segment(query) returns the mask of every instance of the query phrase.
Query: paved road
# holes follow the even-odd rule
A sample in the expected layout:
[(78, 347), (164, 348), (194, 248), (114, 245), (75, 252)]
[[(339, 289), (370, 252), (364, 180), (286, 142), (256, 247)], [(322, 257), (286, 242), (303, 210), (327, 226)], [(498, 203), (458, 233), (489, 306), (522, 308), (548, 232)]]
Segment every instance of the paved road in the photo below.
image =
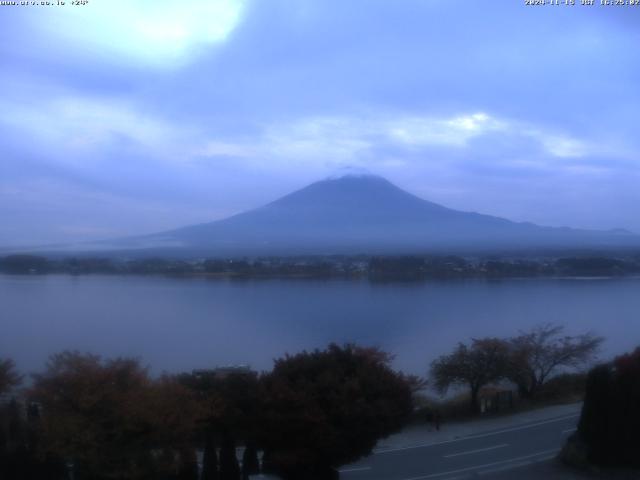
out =
[(527, 465), (548, 461), (555, 457), (571, 432), (575, 430), (579, 414), (573, 413), (556, 417), (517, 425), (456, 439), (380, 450), (365, 459), (341, 469), (341, 480), (456, 480), (481, 477), (488, 478), (506, 471)]

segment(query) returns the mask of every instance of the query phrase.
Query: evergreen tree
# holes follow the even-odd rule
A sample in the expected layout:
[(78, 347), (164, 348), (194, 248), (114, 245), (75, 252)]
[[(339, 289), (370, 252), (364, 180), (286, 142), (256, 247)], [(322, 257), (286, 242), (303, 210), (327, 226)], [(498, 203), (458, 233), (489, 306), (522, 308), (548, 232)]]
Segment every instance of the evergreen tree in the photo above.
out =
[(222, 444), (220, 452), (220, 480), (240, 480), (240, 470), (236, 454), (235, 442), (231, 434), (227, 432), (223, 436)]
[(619, 357), (611, 363), (598, 366), (591, 370), (588, 376), (585, 399), (581, 417), (578, 427), (578, 435), (586, 443), (588, 460), (592, 463), (603, 466), (622, 466), (640, 468), (640, 438), (637, 434), (640, 430), (640, 347), (633, 352)]
[(178, 477), (179, 480), (198, 480), (198, 469), (196, 451), (192, 448), (186, 447), (180, 450), (180, 463)]
[(219, 480), (218, 469), (218, 459), (213, 435), (211, 433), (207, 433), (205, 437), (205, 444), (203, 456), (203, 463), (202, 480)]
[(245, 449), (243, 454), (242, 469), (243, 479), (247, 480), (251, 474), (252, 475), (260, 473), (259, 462), (257, 454), (257, 450), (253, 442), (248, 442)]

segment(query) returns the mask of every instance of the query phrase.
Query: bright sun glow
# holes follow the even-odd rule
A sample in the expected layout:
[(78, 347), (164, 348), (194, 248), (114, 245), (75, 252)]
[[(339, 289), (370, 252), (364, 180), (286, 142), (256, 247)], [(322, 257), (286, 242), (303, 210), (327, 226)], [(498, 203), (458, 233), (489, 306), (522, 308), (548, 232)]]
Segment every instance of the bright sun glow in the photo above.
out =
[(69, 40), (71, 44), (100, 55), (115, 55), (155, 64), (170, 64), (182, 61), (196, 48), (224, 41), (238, 23), (244, 6), (244, 0), (193, 0), (187, 3), (168, 0), (92, 0), (90, 4), (81, 8), (57, 8), (50, 11), (53, 16), (46, 26), (54, 35)]

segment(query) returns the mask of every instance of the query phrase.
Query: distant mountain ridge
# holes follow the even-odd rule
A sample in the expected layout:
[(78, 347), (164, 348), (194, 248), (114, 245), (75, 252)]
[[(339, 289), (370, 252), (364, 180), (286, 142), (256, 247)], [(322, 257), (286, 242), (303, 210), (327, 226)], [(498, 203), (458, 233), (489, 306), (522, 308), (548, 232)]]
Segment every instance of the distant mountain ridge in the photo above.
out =
[(366, 174), (349, 174), (319, 181), (261, 207), (220, 220), (129, 240), (129, 247), (161, 246), (209, 251), (213, 254), (278, 254), (399, 253), (439, 250), (470, 250), (548, 248), (574, 248), (640, 246), (640, 237), (622, 230), (600, 231), (545, 227), (527, 223), (519, 223), (493, 216), (454, 210), (420, 198), (401, 189), (382, 177)]
[(23, 249), (4, 249), (5, 254), (23, 251), (56, 255), (72, 254), (116, 256), (131, 258), (146, 256), (173, 257), (287, 256), (298, 255), (369, 254), (397, 255), (401, 254), (514, 252), (548, 250), (578, 250), (640, 248), (640, 236), (621, 229), (602, 231), (538, 226), (528, 222), (519, 223), (484, 214), (454, 210), (418, 197), (375, 175), (359, 173), (350, 173), (318, 181), (263, 206), (224, 219), (153, 234), (106, 241)]

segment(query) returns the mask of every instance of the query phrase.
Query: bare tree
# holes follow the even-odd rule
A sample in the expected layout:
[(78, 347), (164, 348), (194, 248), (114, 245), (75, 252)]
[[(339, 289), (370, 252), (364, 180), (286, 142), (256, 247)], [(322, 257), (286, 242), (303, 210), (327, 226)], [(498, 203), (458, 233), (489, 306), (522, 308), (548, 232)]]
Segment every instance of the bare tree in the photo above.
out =
[(510, 356), (508, 378), (516, 384), (520, 395), (525, 398), (532, 398), (551, 376), (562, 368), (579, 368), (593, 360), (602, 342), (603, 338), (590, 333), (574, 336), (563, 335), (565, 327), (551, 324), (543, 324), (510, 340)]
[(509, 348), (506, 341), (496, 338), (486, 338), (482, 339), (473, 339), (470, 347), (460, 342), (453, 353), (439, 357), (431, 364), (431, 374), (437, 388), (443, 393), (452, 385), (465, 385), (469, 387), (471, 395), (470, 406), (472, 412), (477, 413), (480, 409), (478, 398), (480, 390), (483, 386), (505, 377), (507, 372)]

